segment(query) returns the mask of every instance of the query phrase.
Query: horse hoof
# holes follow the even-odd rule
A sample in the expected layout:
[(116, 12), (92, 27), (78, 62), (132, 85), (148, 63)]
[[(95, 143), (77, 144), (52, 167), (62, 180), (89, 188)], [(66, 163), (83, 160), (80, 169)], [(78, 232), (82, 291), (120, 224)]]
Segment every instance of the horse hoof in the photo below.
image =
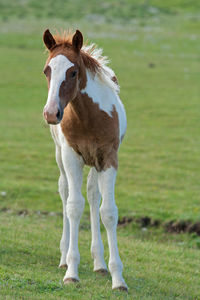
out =
[(99, 270), (95, 270), (95, 272), (101, 274), (102, 276), (106, 276), (108, 273), (109, 272), (105, 269), (97, 269)]
[(121, 286), (113, 288), (113, 290), (124, 291), (124, 292), (128, 292), (128, 287), (126, 286)]
[(63, 268), (67, 269), (67, 264), (63, 264), (58, 266), (60, 267), (58, 268)]
[(67, 285), (68, 284), (75, 283), (79, 282), (79, 280), (75, 278), (67, 278), (65, 279), (64, 280), (64, 284)]

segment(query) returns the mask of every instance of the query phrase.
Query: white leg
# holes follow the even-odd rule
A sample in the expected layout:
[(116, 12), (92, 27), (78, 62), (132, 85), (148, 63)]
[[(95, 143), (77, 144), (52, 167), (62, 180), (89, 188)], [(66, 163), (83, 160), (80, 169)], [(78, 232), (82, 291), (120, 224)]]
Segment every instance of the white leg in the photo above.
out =
[(80, 260), (80, 256), (78, 248), (78, 233), (80, 220), (84, 207), (84, 199), (81, 193), (82, 179), (82, 171), (84, 163), (82, 159), (79, 155), (74, 152), (74, 150), (65, 143), (62, 148), (62, 159), (65, 171), (67, 175), (69, 188), (69, 194), (67, 202), (67, 216), (69, 220), (70, 228), (70, 234), (69, 247), (67, 255), (67, 264), (68, 268), (64, 277), (64, 283), (74, 282), (79, 280), (78, 273), (78, 267)]
[(67, 217), (66, 210), (67, 201), (68, 195), (68, 187), (67, 178), (64, 169), (61, 156), (61, 150), (59, 146), (56, 146), (56, 159), (58, 166), (60, 170), (60, 175), (58, 183), (59, 191), (63, 206), (63, 228), (62, 237), (60, 242), (60, 246), (61, 256), (59, 267), (62, 268), (66, 268), (67, 266), (66, 259), (69, 243), (69, 221)]
[(88, 201), (90, 205), (90, 210), (91, 230), (92, 234), (91, 253), (94, 260), (94, 271), (96, 271), (102, 273), (107, 273), (107, 268), (104, 259), (104, 251), (103, 244), (101, 238), (100, 227), (99, 212), (100, 200), (101, 198), (98, 186), (98, 179), (97, 172), (95, 168), (91, 168), (91, 169), (88, 176), (87, 185), (87, 195)]
[(99, 189), (102, 196), (102, 204), (100, 209), (101, 217), (103, 223), (106, 229), (107, 233), (108, 242), (109, 248), (109, 268), (112, 278), (112, 289), (117, 289), (115, 288), (127, 290), (127, 286), (122, 276), (122, 272), (123, 266), (118, 252), (117, 239), (116, 230), (118, 219), (118, 211), (115, 202), (114, 194), (114, 190), (116, 175), (116, 170), (112, 167), (103, 172), (98, 173), (98, 179)]

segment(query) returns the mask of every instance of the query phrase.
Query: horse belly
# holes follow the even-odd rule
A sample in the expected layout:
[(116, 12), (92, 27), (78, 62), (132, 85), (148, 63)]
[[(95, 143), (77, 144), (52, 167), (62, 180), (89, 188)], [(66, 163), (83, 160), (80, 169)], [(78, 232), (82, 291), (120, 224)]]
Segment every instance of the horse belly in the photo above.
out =
[(83, 142), (79, 142), (74, 148), (77, 153), (82, 156), (83, 159), (85, 164), (89, 166), (95, 167), (97, 171), (100, 171), (105, 170), (111, 166), (115, 167), (117, 169), (118, 164), (117, 157), (117, 147), (116, 143), (109, 144), (105, 143), (99, 143), (97, 144), (95, 140), (91, 139)]

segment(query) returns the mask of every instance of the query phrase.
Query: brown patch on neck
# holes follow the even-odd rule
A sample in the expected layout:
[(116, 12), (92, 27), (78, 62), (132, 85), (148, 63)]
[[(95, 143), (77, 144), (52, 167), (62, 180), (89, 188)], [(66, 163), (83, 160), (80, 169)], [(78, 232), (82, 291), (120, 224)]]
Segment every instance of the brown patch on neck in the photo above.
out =
[(69, 144), (78, 154), (82, 156), (85, 163), (90, 166), (94, 166), (99, 171), (105, 170), (112, 166), (117, 169), (118, 165), (118, 160), (117, 153), (119, 145), (119, 124), (117, 111), (113, 105), (112, 117), (110, 116), (104, 111), (100, 109), (98, 104), (93, 102), (91, 98), (86, 94), (80, 94), (71, 102), (67, 106), (64, 111), (64, 115), (61, 124), (62, 130)]
[(84, 65), (84, 63), (82, 59), (83, 58), (80, 58), (79, 65), (79, 89), (81, 90), (85, 88), (86, 87), (87, 81), (86, 69)]
[(93, 73), (95, 73), (99, 71), (100, 67), (100, 66), (99, 62), (87, 53), (82, 51), (81, 52), (81, 56), (84, 64), (86, 68), (90, 70)]

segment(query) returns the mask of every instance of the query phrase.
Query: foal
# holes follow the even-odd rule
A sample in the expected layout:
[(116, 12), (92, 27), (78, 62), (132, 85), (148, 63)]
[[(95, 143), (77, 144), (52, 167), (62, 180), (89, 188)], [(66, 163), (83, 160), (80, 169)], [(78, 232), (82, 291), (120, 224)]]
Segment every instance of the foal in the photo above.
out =
[(79, 280), (78, 273), (78, 267), (80, 260), (80, 256), (78, 248), (78, 232), (80, 219), (84, 208), (84, 199), (81, 193), (83, 166), (87, 165), (91, 166), (87, 183), (87, 195), (90, 206), (91, 226), (92, 236), (91, 251), (94, 262), (94, 271), (105, 273), (107, 269), (104, 259), (104, 251), (100, 233), (99, 214), (100, 200), (102, 196), (100, 211), (101, 219), (106, 229), (109, 247), (109, 268), (112, 278), (112, 288), (127, 290), (127, 286), (122, 276), (122, 270), (123, 266), (118, 253), (116, 230), (118, 219), (118, 211), (115, 203), (114, 190), (118, 161), (118, 149), (126, 130), (126, 116), (124, 108), (118, 95), (119, 89), (114, 72), (107, 65), (105, 57), (101, 56), (102, 51), (92, 46), (83, 46), (83, 36), (78, 29), (74, 35), (54, 36), (47, 29), (43, 36), (44, 43), (49, 51), (49, 55), (45, 65), (44, 72), (47, 78), (48, 86), (48, 95), (47, 102), (44, 108), (44, 117), (49, 125), (56, 147), (56, 160), (60, 170), (59, 191), (63, 205), (63, 231), (60, 246), (61, 254), (60, 267), (68, 267), (63, 280), (65, 284)]

